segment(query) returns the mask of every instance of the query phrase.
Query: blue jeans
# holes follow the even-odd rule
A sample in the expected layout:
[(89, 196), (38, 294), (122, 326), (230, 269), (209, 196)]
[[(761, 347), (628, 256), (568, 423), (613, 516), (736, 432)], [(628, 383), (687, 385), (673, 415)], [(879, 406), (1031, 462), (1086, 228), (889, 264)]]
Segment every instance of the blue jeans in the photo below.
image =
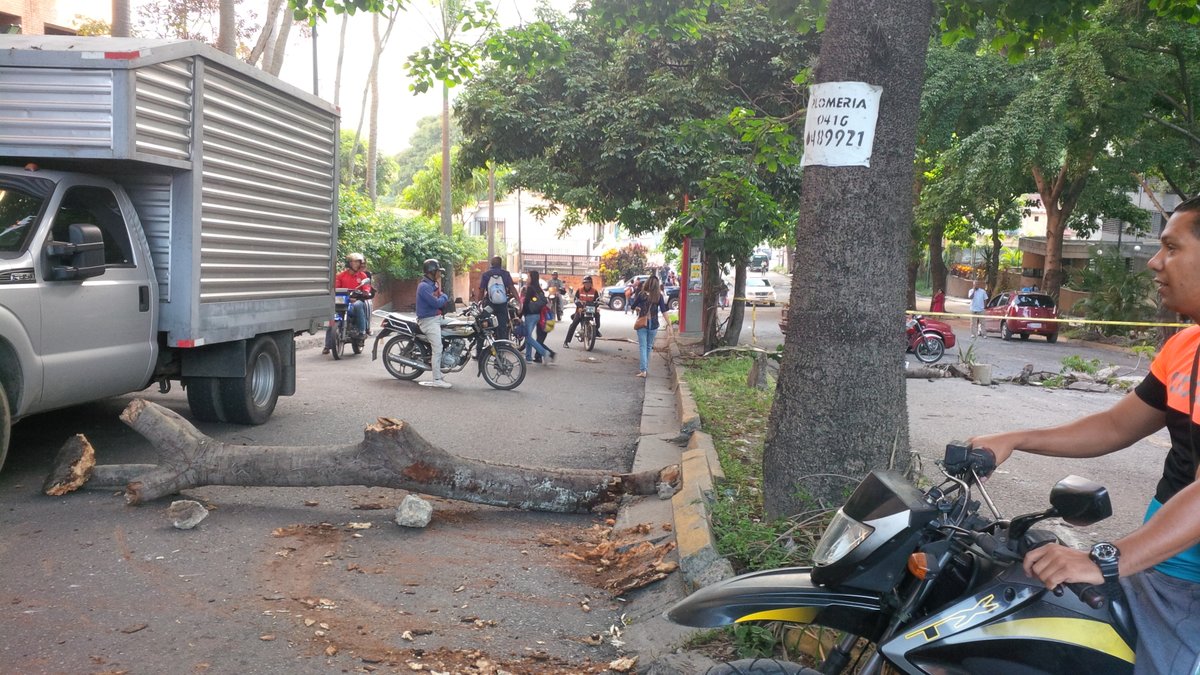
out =
[(639, 345), (639, 368), (641, 372), (648, 372), (648, 367), (652, 349), (658, 330), (654, 329), (643, 328), (637, 330), (638, 341)]
[(527, 361), (532, 360), (532, 353), (535, 349), (544, 359), (548, 356), (549, 352), (543, 345), (536, 340), (536, 328), (539, 321), (540, 314), (526, 314), (523, 321), (526, 335), (525, 340), (525, 357)]

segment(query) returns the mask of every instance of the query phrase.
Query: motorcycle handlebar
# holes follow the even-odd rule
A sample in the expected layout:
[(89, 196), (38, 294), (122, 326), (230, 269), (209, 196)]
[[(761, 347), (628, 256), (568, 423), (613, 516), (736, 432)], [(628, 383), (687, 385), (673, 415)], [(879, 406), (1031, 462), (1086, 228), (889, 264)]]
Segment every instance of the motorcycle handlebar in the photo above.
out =
[(980, 478), (988, 477), (996, 468), (995, 454), (987, 448), (976, 448), (965, 442), (956, 441), (947, 444), (943, 462), (947, 471), (954, 473), (965, 472), (970, 469)]
[(1089, 584), (1083, 583), (1069, 582), (1058, 586), (1052, 591), (1058, 596), (1062, 596), (1064, 587), (1077, 595), (1081, 601), (1093, 609), (1100, 609), (1104, 607), (1107, 601), (1107, 597), (1099, 587)]

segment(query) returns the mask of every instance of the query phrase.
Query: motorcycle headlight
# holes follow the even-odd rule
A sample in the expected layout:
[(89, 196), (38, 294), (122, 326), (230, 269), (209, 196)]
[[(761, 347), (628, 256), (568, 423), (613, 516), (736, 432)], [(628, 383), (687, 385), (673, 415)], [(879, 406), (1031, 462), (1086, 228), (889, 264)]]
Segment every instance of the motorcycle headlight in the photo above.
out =
[(814, 553), (813, 560), (814, 565), (819, 567), (833, 564), (851, 552), (870, 536), (874, 532), (874, 528), (846, 516), (840, 508), (831, 521)]

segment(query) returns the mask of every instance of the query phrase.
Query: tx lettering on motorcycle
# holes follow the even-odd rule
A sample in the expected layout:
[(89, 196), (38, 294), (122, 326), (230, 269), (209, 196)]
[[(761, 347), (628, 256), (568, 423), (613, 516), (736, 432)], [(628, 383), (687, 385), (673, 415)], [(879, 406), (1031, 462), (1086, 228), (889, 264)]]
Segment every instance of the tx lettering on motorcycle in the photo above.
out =
[(935, 622), (916, 629), (906, 634), (904, 639), (911, 639), (919, 635), (924, 635), (926, 643), (940, 637), (939, 627), (953, 621), (952, 628), (958, 630), (971, 624), (977, 617), (989, 614), (997, 610), (1000, 606), (994, 602), (995, 595), (989, 594), (978, 601), (973, 607), (960, 610)]

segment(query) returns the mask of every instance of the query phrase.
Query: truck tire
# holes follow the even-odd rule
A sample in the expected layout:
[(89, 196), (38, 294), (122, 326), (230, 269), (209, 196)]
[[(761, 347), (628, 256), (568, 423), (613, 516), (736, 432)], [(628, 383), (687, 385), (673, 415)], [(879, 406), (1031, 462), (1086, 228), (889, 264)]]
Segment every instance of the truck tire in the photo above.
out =
[(195, 377), (184, 380), (184, 385), (187, 395), (188, 403), (193, 417), (197, 420), (207, 422), (227, 422), (221, 400), (221, 391), (219, 379), (210, 377)]
[(241, 378), (221, 378), (221, 390), (220, 395), (226, 419), (231, 422), (250, 425), (259, 425), (268, 421), (277, 403), (282, 381), (282, 370), (280, 352), (274, 340), (264, 335), (257, 338), (251, 345), (247, 358), (246, 375)]
[(3, 386), (0, 386), (0, 469), (2, 469), (6, 459), (11, 433), (12, 420), (11, 411), (6, 391)]

